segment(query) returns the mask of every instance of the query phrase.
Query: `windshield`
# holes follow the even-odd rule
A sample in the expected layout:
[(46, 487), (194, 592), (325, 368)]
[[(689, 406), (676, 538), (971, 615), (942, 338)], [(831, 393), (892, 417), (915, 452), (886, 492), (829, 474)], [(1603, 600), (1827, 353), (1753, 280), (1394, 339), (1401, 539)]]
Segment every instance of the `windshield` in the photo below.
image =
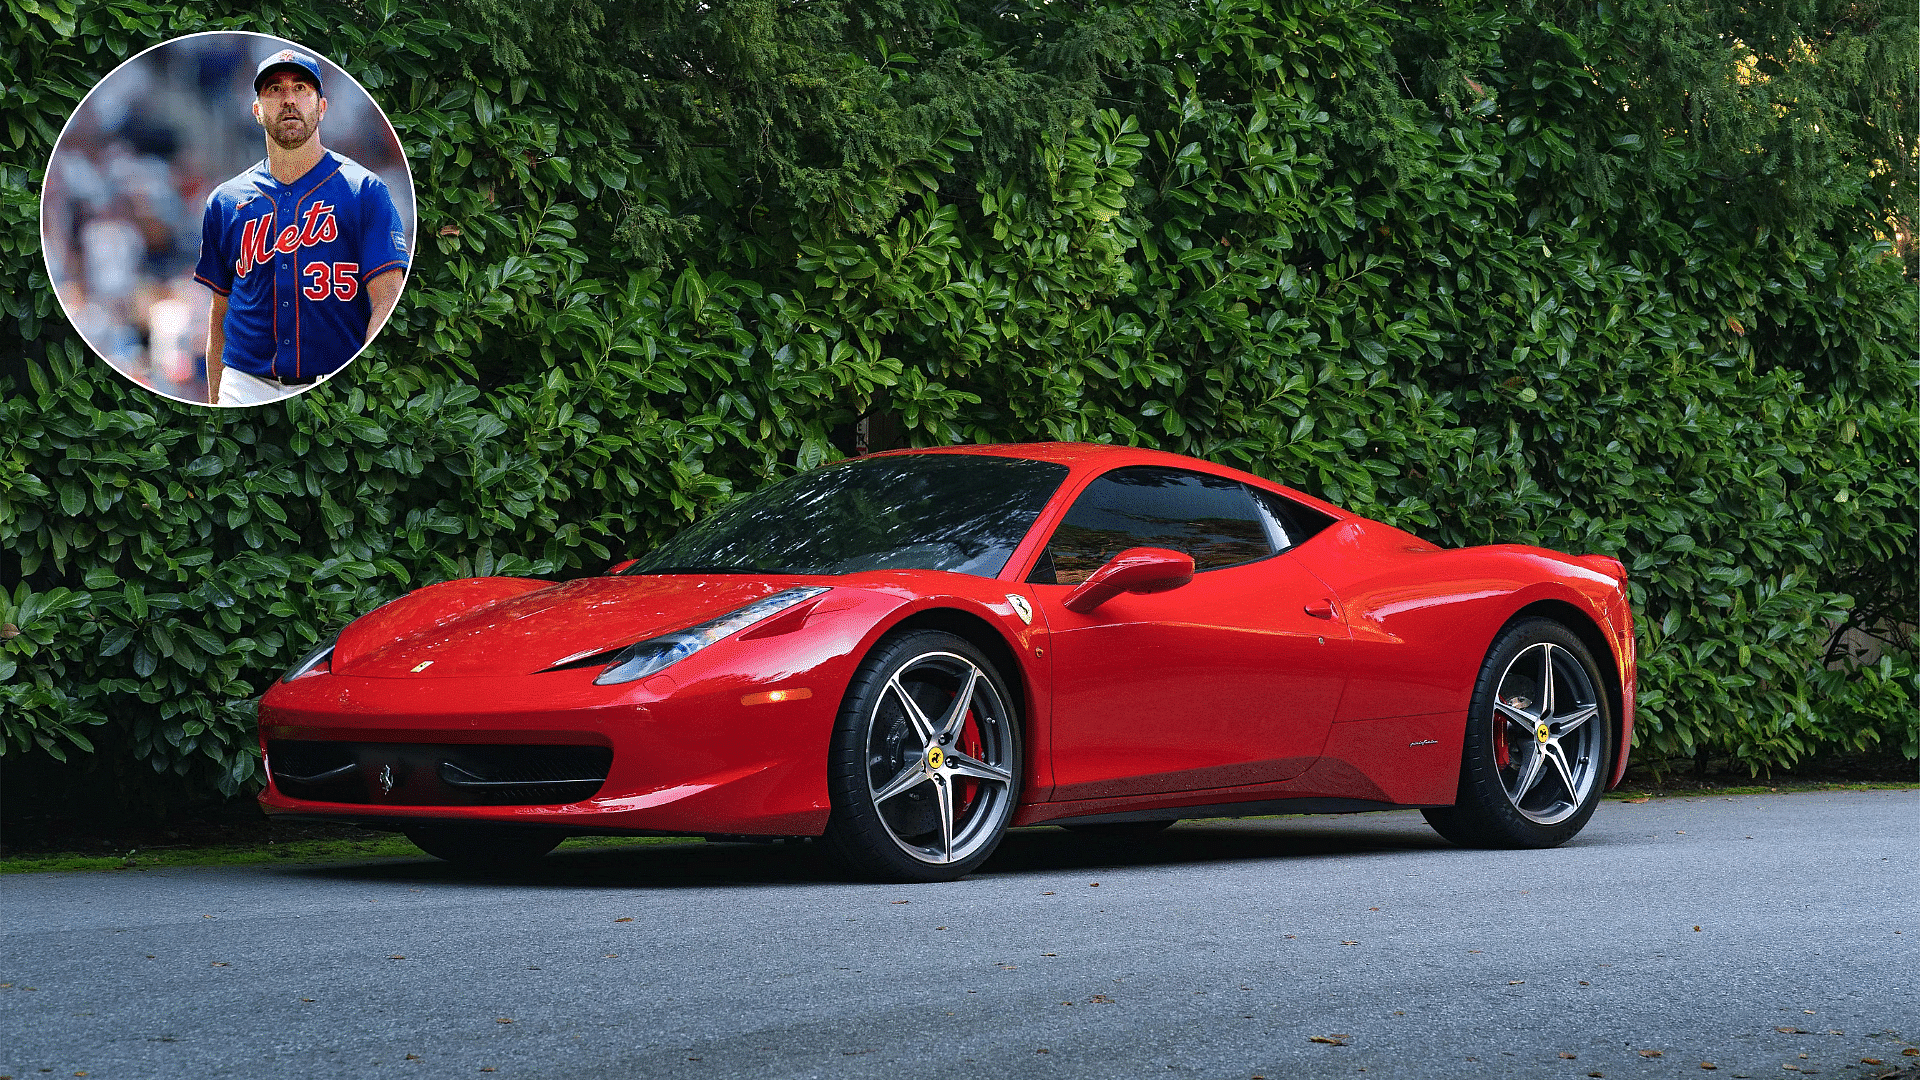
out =
[(945, 570), (990, 577), (997, 575), (1069, 470), (1058, 463), (972, 455), (929, 454), (848, 460), (786, 480), (752, 494), (701, 521), (639, 560), (626, 574), (737, 572), (835, 575), (881, 569)]

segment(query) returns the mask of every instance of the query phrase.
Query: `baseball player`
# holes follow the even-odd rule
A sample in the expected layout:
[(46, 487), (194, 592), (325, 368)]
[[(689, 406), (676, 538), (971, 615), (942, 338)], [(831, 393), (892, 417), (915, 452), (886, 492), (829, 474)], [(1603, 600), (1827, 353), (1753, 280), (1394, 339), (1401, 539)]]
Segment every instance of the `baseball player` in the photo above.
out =
[(209, 402), (221, 405), (249, 405), (275, 400), (333, 373), (354, 356), (382, 326), (397, 300), (409, 261), (404, 227), (385, 183), (362, 166), (323, 147), (317, 133), (327, 110), (319, 64), (310, 56), (288, 48), (267, 57), (256, 67), (253, 115), (265, 130), (267, 159), (218, 187), (207, 200), (196, 279), (213, 291), (207, 357)]

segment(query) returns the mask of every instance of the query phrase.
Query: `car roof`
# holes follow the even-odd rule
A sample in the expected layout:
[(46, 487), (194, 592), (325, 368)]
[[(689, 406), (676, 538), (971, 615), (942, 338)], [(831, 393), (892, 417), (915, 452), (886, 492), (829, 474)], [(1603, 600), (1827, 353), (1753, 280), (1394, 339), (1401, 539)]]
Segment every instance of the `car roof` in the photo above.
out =
[(1027, 443), (961, 445), (881, 451), (866, 457), (883, 457), (926, 454), (957, 454), (1017, 458), (1050, 462), (1067, 466), (1077, 472), (1101, 472), (1130, 465), (1158, 465), (1201, 470), (1243, 481), (1290, 497), (1342, 519), (1353, 516), (1349, 511), (1269, 479), (1228, 466), (1188, 456), (1147, 448), (1108, 444), (1068, 442), (1033, 442)]
[(1064, 442), (1033, 442), (1029, 443), (966, 445), (889, 450), (869, 455), (874, 457), (919, 454), (968, 454), (1032, 459), (1074, 466), (1091, 464), (1103, 467), (1131, 462), (1177, 463), (1191, 465), (1201, 460), (1153, 449), (1107, 444)]

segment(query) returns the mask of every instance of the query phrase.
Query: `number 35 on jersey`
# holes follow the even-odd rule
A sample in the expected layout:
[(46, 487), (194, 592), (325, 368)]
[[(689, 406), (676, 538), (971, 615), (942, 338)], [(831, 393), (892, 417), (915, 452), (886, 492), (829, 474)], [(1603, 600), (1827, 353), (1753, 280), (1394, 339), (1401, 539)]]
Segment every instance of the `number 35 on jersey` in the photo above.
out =
[(301, 292), (307, 299), (316, 301), (326, 299), (330, 293), (342, 301), (350, 301), (359, 293), (358, 264), (354, 262), (332, 262), (314, 261), (306, 264), (300, 273), (309, 282)]

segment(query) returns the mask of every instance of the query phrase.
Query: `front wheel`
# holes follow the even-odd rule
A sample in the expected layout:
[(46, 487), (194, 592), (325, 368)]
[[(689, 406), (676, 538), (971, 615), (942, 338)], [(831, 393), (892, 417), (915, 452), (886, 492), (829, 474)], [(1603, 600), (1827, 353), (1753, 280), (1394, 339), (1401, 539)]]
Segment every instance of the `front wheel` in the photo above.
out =
[(1015, 810), (1020, 772), (1019, 731), (1004, 683), (988, 659), (966, 639), (939, 631), (915, 631), (883, 641), (861, 665), (849, 687), (835, 731), (829, 769), (832, 811), (825, 837), (830, 851), (856, 875), (879, 880), (925, 882), (959, 879), (987, 860), (1002, 838)]
[(1585, 644), (1561, 623), (1535, 617), (1513, 625), (1498, 636), (1482, 667), (1471, 702), (1456, 806), (1422, 811), (1429, 823), (1446, 838), (1465, 847), (1538, 848), (1557, 846), (1577, 834), (1591, 816), (1602, 792), (1612, 726), (1600, 671)]

